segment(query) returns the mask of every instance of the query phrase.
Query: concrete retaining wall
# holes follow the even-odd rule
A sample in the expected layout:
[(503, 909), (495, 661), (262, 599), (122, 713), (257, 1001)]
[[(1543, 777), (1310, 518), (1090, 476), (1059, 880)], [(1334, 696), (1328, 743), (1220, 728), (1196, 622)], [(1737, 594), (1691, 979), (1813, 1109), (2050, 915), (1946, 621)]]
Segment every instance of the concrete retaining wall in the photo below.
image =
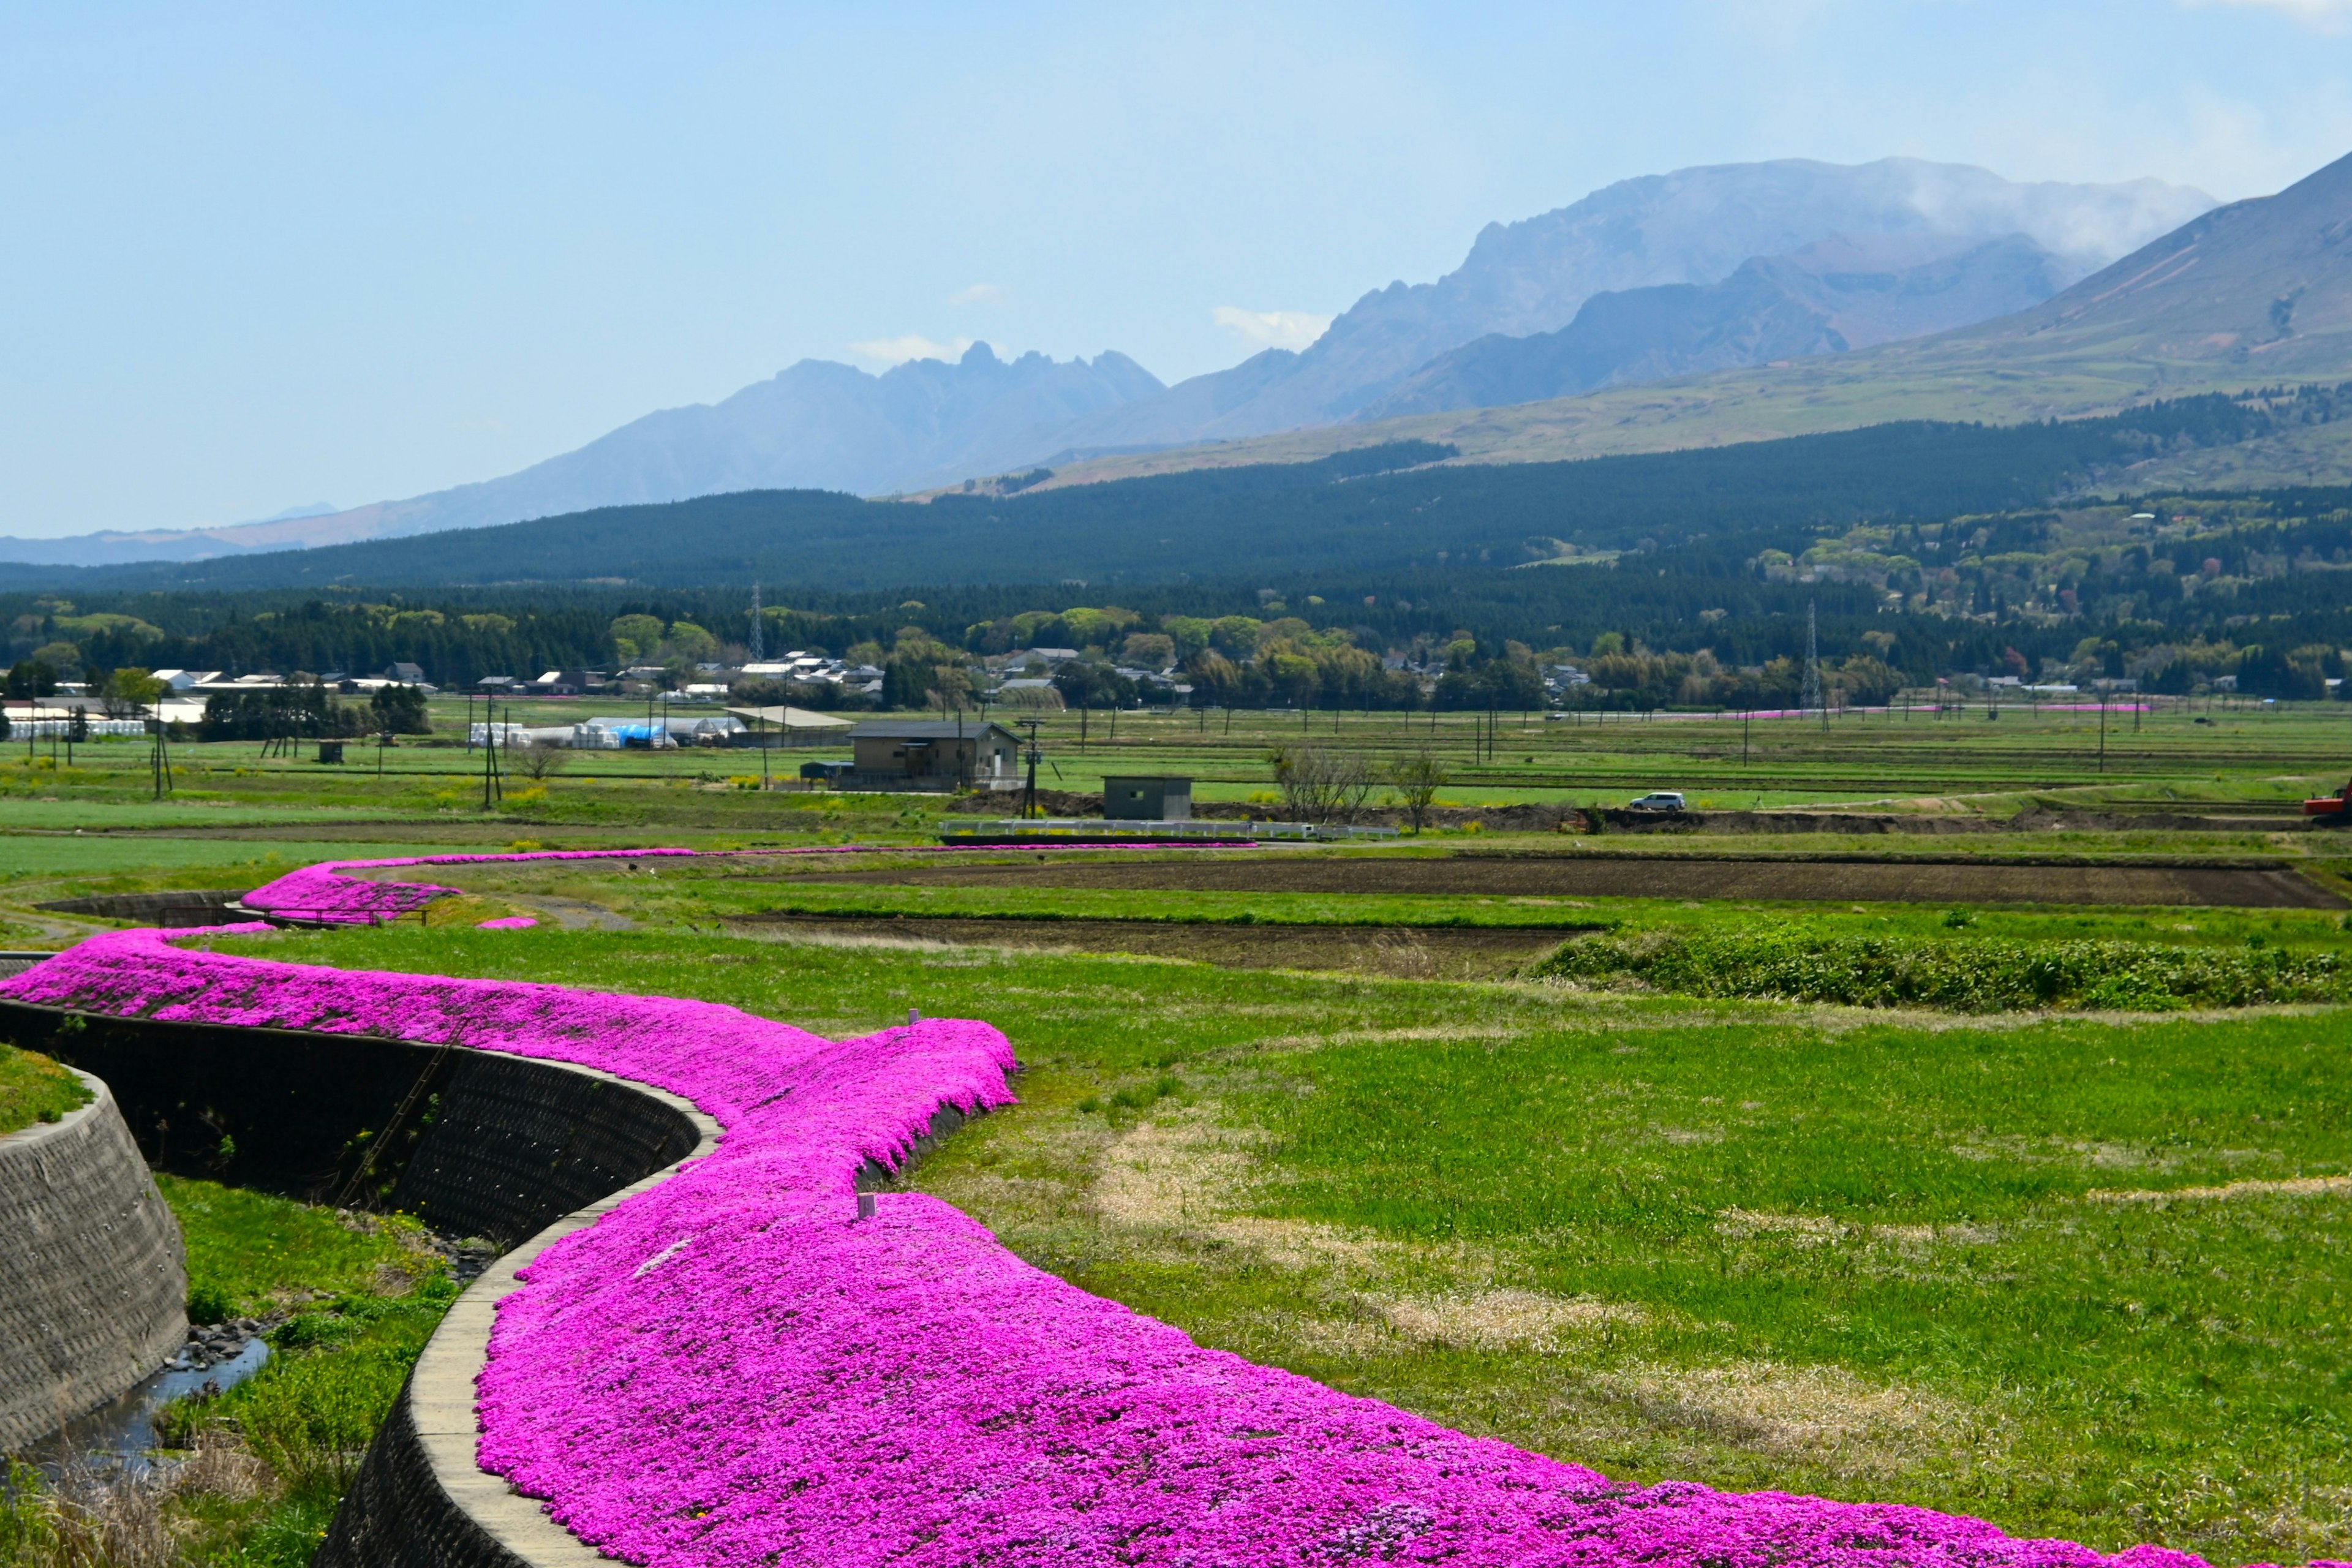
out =
[[(495, 1303), (517, 1286), (514, 1273), (556, 1237), (584, 1226), (717, 1141), (718, 1126), (681, 1098), (590, 1068), (486, 1051), (442, 1048), (380, 1038), (111, 1018), (0, 1003), (0, 1036), (84, 1068), (101, 1064), (119, 1084), (130, 1123), (159, 1164), (244, 1185), (407, 1210), (442, 1229), (511, 1247), (455, 1304), (428, 1345), (386, 1426), (379, 1433), (314, 1562), (320, 1568), (391, 1564), (436, 1568), (541, 1568), (605, 1562), (476, 1463), (475, 1378), (485, 1361)], [(115, 1135), (128, 1165), (148, 1180), (120, 1116)], [(161, 1362), (184, 1331), (176, 1318)]]
[[(545, 1247), (671, 1174), (674, 1162), (565, 1215), (501, 1258), (455, 1302), (421, 1357), (391, 1421), (379, 1432), (310, 1568), (589, 1568), (609, 1561), (548, 1519), (541, 1506), (477, 1464), (476, 1380), (485, 1363), (496, 1306), (520, 1284), (515, 1275)], [(666, 1111), (690, 1120), (697, 1135), (690, 1154), (706, 1153), (719, 1136), (716, 1123), (677, 1097), (587, 1068), (569, 1068), (599, 1086), (614, 1103), (634, 1099), (650, 1114)]]
[(0, 1002), (0, 1037), (107, 1079), (147, 1162), (155, 1168), (344, 1206), (405, 1209), (445, 1231), (513, 1246), (563, 1215), (685, 1155), (699, 1136), (685, 1111), (614, 1080), (559, 1063), (360, 1037), (77, 1016)]
[[(587, 1068), (469, 1049), (446, 1049), (374, 1038), (76, 1016), (0, 1003), (0, 1035), (80, 1068), (103, 1063), (120, 1086), (130, 1121), (159, 1164), (314, 1198), (325, 1190), (352, 1192), (416, 1214), (441, 1229), (486, 1237), (511, 1248), (461, 1295), (435, 1334), (337, 1513), (311, 1568), (593, 1568), (608, 1561), (547, 1518), (540, 1505), (478, 1467), (475, 1392), (498, 1302), (517, 1287), (516, 1272), (560, 1237), (583, 1226), (716, 1144), (718, 1125), (679, 1097)], [(942, 1107), (913, 1151), (918, 1156), (963, 1121)], [(124, 1158), (145, 1179), (128, 1132), (116, 1132)], [(873, 1163), (857, 1173), (861, 1190), (890, 1173)], [(175, 1316), (158, 1363), (184, 1330)]]
[(18, 1450), (128, 1389), (162, 1365), (185, 1340), (186, 1274), (183, 1239), (104, 1081), (83, 1073), (96, 1098), (57, 1121), (0, 1137), (0, 1452)]
[(237, 889), (184, 889), (161, 892), (100, 895), (37, 903), (32, 907), (40, 910), (137, 921), (170, 930), (224, 923), (236, 918), (228, 910), (245, 895)]

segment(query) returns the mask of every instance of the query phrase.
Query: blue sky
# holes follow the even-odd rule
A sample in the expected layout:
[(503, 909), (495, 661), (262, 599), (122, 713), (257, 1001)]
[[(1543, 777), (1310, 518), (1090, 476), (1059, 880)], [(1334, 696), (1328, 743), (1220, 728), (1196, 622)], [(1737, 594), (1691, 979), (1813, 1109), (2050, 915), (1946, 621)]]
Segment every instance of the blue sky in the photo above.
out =
[(350, 506), (511, 471), (656, 407), (713, 400), (812, 355), (879, 368), (892, 354), (971, 339), (1065, 357), (1119, 348), (1168, 381), (1233, 363), (1394, 279), (1427, 280), (1457, 265), (1479, 226), (1559, 206), (1610, 181), (1696, 163), (1799, 155), (1850, 163), (1896, 153), (1981, 164), (2014, 179), (2173, 179), (2228, 198), (2267, 193), (2352, 149), (2352, 0), (1808, 0), (1588, 5), (37, 5), (0, 10), (0, 532), (33, 535), (241, 521), (320, 500)]

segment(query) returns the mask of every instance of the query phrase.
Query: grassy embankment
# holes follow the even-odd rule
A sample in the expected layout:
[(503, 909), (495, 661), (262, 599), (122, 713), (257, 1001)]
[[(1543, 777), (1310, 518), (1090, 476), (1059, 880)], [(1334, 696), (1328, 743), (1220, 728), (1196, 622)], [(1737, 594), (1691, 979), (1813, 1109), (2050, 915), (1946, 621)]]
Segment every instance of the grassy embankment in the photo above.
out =
[(26, 1467), (15, 1468), (9, 1500), (0, 1503), (0, 1561), (31, 1568), (302, 1568), (316, 1548), (366, 1447), (456, 1289), (412, 1222), (348, 1218), (331, 1211), (205, 1182), (163, 1176), (159, 1181), (188, 1242), (191, 1319), (201, 1323), (244, 1316), (275, 1319), (272, 1359), (257, 1376), (216, 1397), (185, 1400), (167, 1410), (157, 1429), (174, 1447), (144, 1477), (77, 1472), (47, 1483)]
[(906, 1009), (1000, 1020), (1027, 1063), (1021, 1105), (962, 1132), (916, 1174), (1040, 1265), (1246, 1355), (1636, 1480), (1670, 1477), (1935, 1505), (2113, 1548), (2150, 1538), (2230, 1562), (2341, 1554), (2352, 1542), (2352, 1316), (2346, 1302), (2351, 1107), (2340, 1012), (2175, 1022), (2002, 1020), (1570, 994), (1546, 985), (1448, 985), (1260, 973), (1118, 959), (794, 947), (670, 931), (499, 934), (400, 929), (224, 943), (286, 958), (704, 995), (840, 1036), (884, 1026)]
[(0, 1041), (0, 1137), (38, 1122), (51, 1122), (90, 1100), (91, 1095), (77, 1077), (47, 1057)]

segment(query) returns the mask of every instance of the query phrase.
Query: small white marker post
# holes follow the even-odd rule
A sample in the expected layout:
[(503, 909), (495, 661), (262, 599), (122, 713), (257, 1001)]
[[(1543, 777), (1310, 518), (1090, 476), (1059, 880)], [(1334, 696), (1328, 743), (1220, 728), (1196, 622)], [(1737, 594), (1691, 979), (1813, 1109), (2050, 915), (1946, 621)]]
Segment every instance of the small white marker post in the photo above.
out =
[(919, 1011), (910, 1006), (908, 1016), (908, 1023), (909, 1026), (919, 1024), (920, 1020)]
[(877, 1199), (873, 1193), (858, 1193), (857, 1197), (857, 1216), (860, 1221), (868, 1220), (877, 1216)]

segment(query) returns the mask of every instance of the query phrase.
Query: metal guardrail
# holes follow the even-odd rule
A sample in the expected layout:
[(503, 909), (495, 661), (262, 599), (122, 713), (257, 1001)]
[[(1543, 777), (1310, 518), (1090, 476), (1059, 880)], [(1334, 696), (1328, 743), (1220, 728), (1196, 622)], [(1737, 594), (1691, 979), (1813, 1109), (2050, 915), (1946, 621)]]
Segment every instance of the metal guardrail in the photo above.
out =
[(44, 951), (0, 951), (0, 979), (7, 979), (22, 973), (47, 959), (56, 956), (54, 952)]
[(236, 902), (230, 904), (221, 912), (228, 921), (258, 921), (280, 928), (303, 929), (341, 929), (350, 927), (388, 925), (414, 915), (422, 921), (428, 904), (446, 894), (436, 891), (427, 898), (374, 908), (339, 905), (308, 909), (291, 907), (261, 909)]

